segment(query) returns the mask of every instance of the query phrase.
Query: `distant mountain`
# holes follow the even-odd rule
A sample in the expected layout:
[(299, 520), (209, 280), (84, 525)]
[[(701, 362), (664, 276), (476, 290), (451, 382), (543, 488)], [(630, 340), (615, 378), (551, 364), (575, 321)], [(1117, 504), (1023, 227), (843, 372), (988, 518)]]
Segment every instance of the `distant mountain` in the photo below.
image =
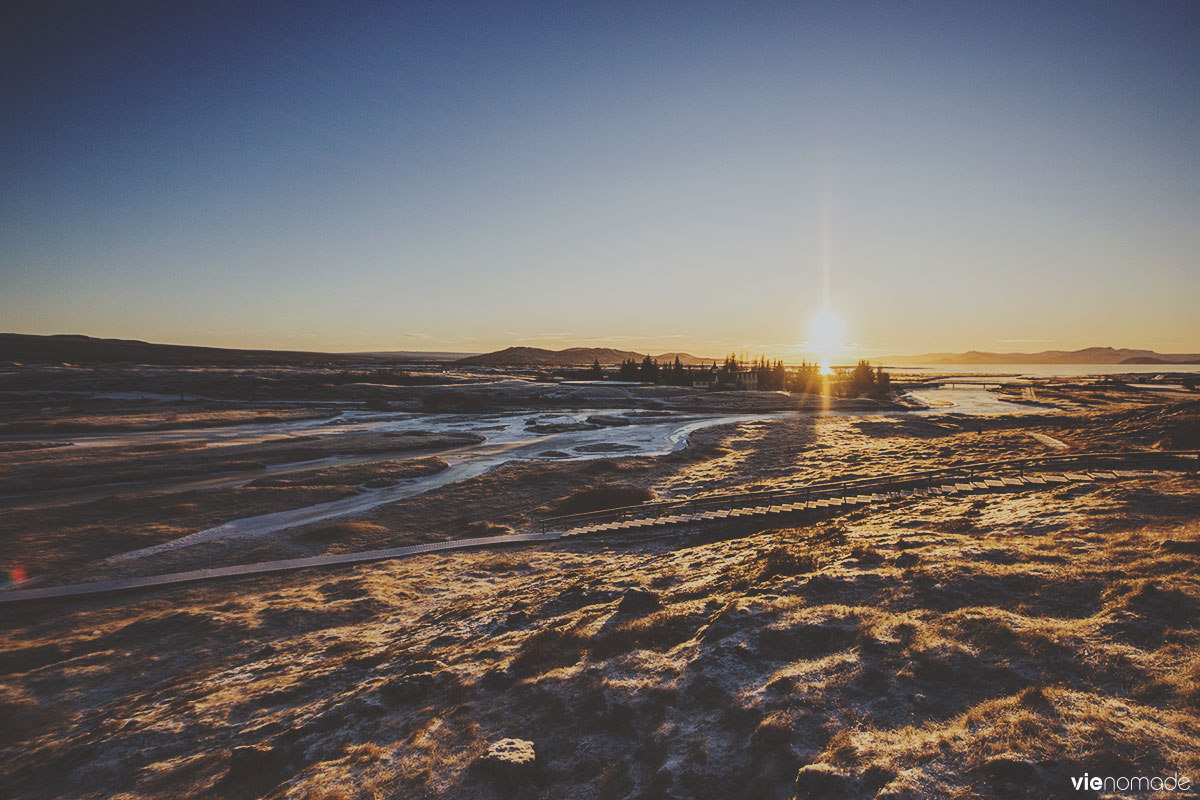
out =
[(1088, 364), (1110, 365), (1131, 364), (1191, 364), (1200, 363), (1200, 354), (1162, 354), (1149, 350), (1103, 347), (1092, 347), (1073, 351), (1052, 350), (1033, 353), (1000, 353), (976, 351), (961, 353), (933, 353), (905, 356), (889, 356), (879, 360), (891, 364), (923, 364), (927, 365), (948, 364)]
[(722, 359), (703, 358), (694, 356), (685, 352), (669, 352), (654, 357), (661, 363), (673, 363), (677, 356), (684, 365), (702, 365), (716, 363), (721, 363)]
[[(598, 361), (603, 365), (614, 365), (628, 359), (643, 360), (647, 354), (610, 348), (568, 348), (560, 351), (528, 347), (510, 347), (499, 351), (459, 359), (456, 363), (467, 366), (586, 366)], [(710, 364), (712, 359), (703, 359), (687, 353), (672, 353), (651, 356), (661, 363), (673, 363), (677, 356), (685, 364)]]
[(43, 363), (130, 363), (164, 365), (219, 366), (309, 364), (317, 363), (340, 364), (371, 362), (386, 363), (401, 360), (440, 360), (432, 353), (427, 359), (416, 359), (414, 354), (354, 353), (327, 353), (303, 351), (250, 350), (150, 343), (138, 340), (107, 339), (78, 335), (37, 335), (0, 333), (0, 361)]

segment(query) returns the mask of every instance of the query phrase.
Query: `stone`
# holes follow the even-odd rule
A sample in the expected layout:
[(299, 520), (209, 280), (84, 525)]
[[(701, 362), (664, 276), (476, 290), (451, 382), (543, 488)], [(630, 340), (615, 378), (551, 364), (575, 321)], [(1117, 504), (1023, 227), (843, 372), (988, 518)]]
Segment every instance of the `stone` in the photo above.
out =
[(516, 738), (504, 738), (492, 743), (485, 754), (480, 760), (480, 766), (487, 775), (500, 784), (510, 788), (532, 781), (536, 774), (537, 763), (534, 742)]

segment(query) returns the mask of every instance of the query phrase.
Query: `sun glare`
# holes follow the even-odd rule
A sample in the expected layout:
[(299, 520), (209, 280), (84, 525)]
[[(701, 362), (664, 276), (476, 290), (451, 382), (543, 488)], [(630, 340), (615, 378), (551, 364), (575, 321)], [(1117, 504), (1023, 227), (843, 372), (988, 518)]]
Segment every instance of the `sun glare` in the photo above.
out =
[(833, 375), (832, 365), (834, 358), (840, 351), (845, 332), (845, 328), (841, 318), (827, 306), (810, 322), (809, 335), (809, 341), (816, 353), (821, 375)]

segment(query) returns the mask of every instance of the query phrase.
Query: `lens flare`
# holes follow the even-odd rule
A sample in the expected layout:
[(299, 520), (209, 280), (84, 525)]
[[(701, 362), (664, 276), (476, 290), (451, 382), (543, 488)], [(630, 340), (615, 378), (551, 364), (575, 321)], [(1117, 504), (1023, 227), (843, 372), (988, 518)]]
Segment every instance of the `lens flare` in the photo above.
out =
[(826, 375), (833, 375), (832, 365), (835, 357), (840, 351), (845, 333), (845, 327), (840, 317), (827, 306), (811, 321), (809, 328), (809, 341), (816, 353), (821, 374)]

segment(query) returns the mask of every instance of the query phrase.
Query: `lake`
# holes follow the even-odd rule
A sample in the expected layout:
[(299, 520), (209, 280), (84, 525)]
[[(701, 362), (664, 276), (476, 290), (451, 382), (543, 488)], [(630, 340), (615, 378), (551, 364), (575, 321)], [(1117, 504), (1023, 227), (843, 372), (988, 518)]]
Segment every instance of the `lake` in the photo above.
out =
[(899, 376), (917, 376), (935, 374), (999, 375), (1035, 378), (1078, 377), (1123, 374), (1140, 374), (1153, 375), (1175, 372), (1200, 373), (1200, 364), (1019, 364), (932, 364), (926, 365), (884, 366), (889, 373)]

